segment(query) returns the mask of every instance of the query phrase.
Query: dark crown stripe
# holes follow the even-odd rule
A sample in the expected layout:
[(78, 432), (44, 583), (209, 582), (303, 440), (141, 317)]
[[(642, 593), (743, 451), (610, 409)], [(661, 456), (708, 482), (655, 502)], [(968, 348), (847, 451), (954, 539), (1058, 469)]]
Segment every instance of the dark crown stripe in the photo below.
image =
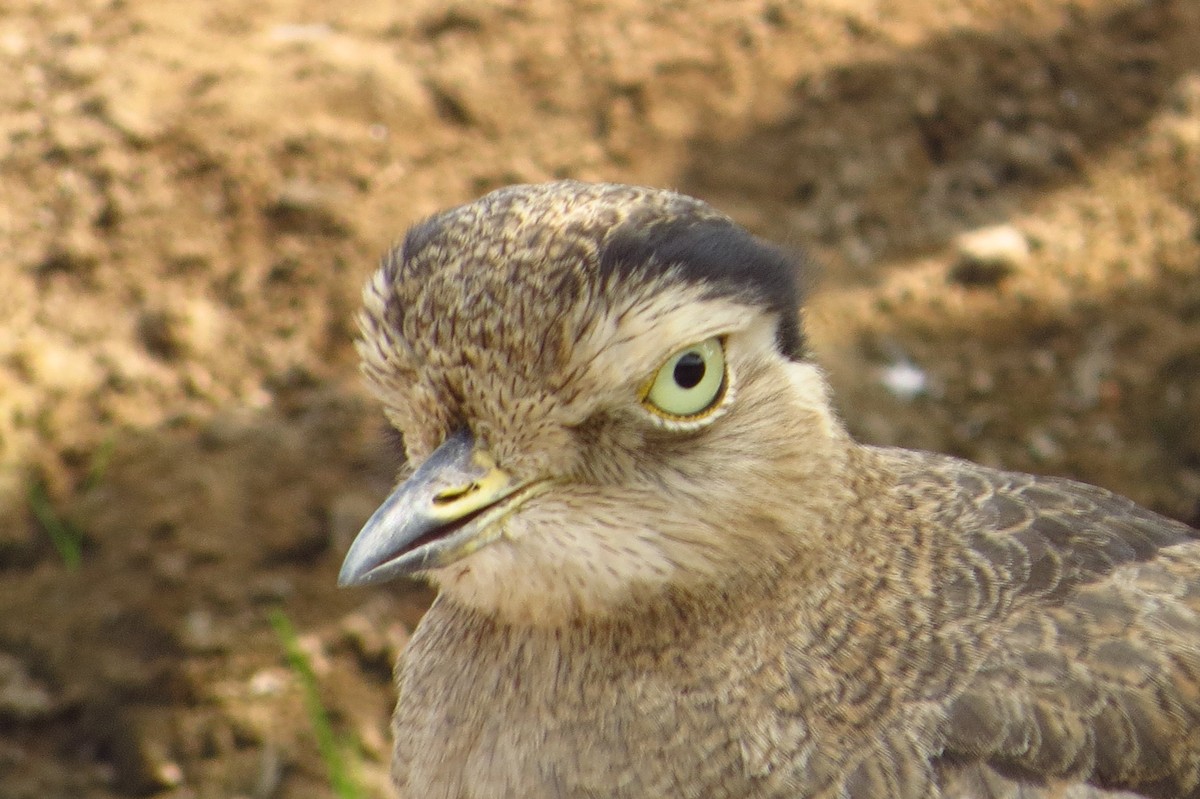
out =
[(793, 360), (803, 360), (805, 347), (799, 315), (802, 294), (797, 280), (803, 262), (798, 255), (758, 239), (728, 220), (679, 217), (643, 225), (634, 220), (622, 224), (605, 238), (599, 253), (599, 267), (602, 279), (656, 278), (669, 275), (685, 282), (702, 286), (717, 294), (764, 305), (778, 317), (777, 340), (780, 351)]

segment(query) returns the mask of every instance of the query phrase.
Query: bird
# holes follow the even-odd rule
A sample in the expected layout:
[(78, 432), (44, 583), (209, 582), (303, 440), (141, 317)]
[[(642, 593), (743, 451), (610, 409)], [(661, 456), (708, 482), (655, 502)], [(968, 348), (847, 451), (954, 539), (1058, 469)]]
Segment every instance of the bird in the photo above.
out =
[(803, 255), (755, 236), (704, 201), (668, 190), (567, 180), (502, 188), (417, 223), (387, 255), (364, 289), (357, 348), (364, 377), (402, 443), (406, 463), (394, 488), (350, 544), (338, 580), (345, 587), (408, 577), (430, 581), (437, 594), (397, 663), (391, 778), (398, 796), (440, 799), (561, 798), (915, 799), (929, 797), (1200, 797), (1200, 533), (1101, 488), (1061, 478), (1002, 471), (944, 455), (857, 443), (834, 410), (829, 384), (807, 343), (801, 317), (811, 267)]

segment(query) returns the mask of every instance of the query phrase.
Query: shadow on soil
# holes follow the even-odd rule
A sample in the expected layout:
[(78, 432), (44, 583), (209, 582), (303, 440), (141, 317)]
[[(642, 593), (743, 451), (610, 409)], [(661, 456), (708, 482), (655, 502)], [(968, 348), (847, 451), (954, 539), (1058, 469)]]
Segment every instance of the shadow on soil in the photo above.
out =
[(801, 80), (793, 88), (792, 112), (737, 138), (729, 140), (710, 130), (696, 137), (690, 167), (680, 178), (680, 190), (713, 199), (734, 198), (740, 206), (781, 205), (791, 214), (791, 223), (767, 224), (766, 234), (798, 237), (800, 244), (853, 240), (864, 256), (857, 268), (830, 271), (833, 280), (872, 281), (880, 262), (936, 248), (963, 230), (1004, 219), (1036, 192), (1079, 181), (1083, 165), (1138, 134), (1183, 74), (1200, 68), (1200, 5), (1187, 0), (1109, 4), (1101, 15), (1080, 10), (1053, 31), (1001, 27), (993, 31), (959, 30), (934, 38), (915, 48), (851, 63)]

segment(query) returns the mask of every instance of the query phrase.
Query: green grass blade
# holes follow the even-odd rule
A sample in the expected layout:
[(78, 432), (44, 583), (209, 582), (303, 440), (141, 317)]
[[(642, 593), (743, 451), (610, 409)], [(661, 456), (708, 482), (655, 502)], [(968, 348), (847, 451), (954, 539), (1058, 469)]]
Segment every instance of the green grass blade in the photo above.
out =
[(339, 799), (361, 799), (364, 795), (347, 753), (350, 749), (347, 741), (339, 741), (334, 732), (326, 710), (320, 699), (317, 678), (307, 657), (299, 645), (298, 637), (292, 624), (282, 610), (276, 608), (271, 611), (270, 621), (284, 648), (289, 665), (298, 678), (306, 711), (315, 735), (320, 754), (325, 764), (332, 789)]
[(46, 531), (68, 570), (73, 571), (77, 570), (82, 562), (83, 535), (58, 514), (51, 501), (45, 484), (39, 479), (33, 479), (29, 485), (27, 500), (32, 512), (40, 525)]

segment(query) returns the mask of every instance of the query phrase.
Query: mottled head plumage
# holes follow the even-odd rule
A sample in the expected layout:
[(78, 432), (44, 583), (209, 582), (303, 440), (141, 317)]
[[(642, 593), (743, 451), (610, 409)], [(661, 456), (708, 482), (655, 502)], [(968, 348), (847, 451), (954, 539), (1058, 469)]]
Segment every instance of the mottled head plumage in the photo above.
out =
[[(617, 282), (628, 288), (664, 282), (694, 284), (710, 296), (725, 295), (768, 308), (779, 318), (777, 338), (781, 351), (794, 360), (804, 356), (804, 343), (798, 314), (800, 261), (798, 256), (751, 236), (725, 216), (699, 200), (668, 191), (619, 185), (563, 182), (508, 187), (415, 224), (401, 244), (387, 255), (375, 287), (385, 293), (368, 299), (368, 317), (377, 309), (381, 316), (374, 321), (405, 333), (407, 340), (436, 346), (453, 327), (486, 346), (499, 337), (509, 342), (508, 351), (541, 353), (542, 366), (558, 366), (563, 349), (569, 348), (588, 314), (601, 310)], [(537, 367), (513, 363), (510, 368)]]
[[(538, 530), (542, 553), (522, 555), (533, 560), (555, 550), (561, 566), (546, 569), (549, 597), (560, 589), (616, 596), (622, 591), (603, 587), (630, 574), (583, 578), (597, 547), (641, 548), (641, 556), (623, 559), (627, 571), (654, 572), (653, 582), (681, 572), (706, 573), (722, 556), (701, 539), (717, 535), (719, 519), (625, 521), (626, 507), (680, 501), (719, 472), (726, 460), (765, 461), (773, 457), (769, 448), (746, 458), (745, 448), (768, 444), (764, 417), (741, 413), (708, 436), (708, 460), (687, 455), (705, 425), (693, 425), (691, 439), (648, 411), (639, 398), (645, 384), (674, 352), (717, 336), (727, 351), (728, 371), (719, 416), (739, 402), (750, 407), (769, 401), (789, 379), (751, 380), (764, 369), (778, 375), (788, 364), (805, 367), (799, 393), (822, 421), (812, 423), (814, 452), (833, 429), (819, 373), (805, 358), (799, 315), (801, 261), (797, 256), (758, 239), (703, 202), (667, 190), (563, 181), (506, 188), (418, 223), (388, 256), (365, 290), (359, 347), (365, 373), (394, 425), (401, 431), (410, 461), (418, 464), (457, 431), (468, 430), (516, 480), (556, 480), (560, 488), (526, 505), (511, 525)], [(594, 510), (571, 535), (586, 540), (563, 555), (565, 535), (551, 536), (538, 511), (556, 502), (573, 503), (586, 493)], [(498, 544), (471, 561), (472, 581), (484, 586), (487, 565), (499, 562), (507, 551)], [(647, 526), (644, 532), (607, 540), (608, 531)], [(676, 494), (635, 500), (671, 484)], [(748, 494), (728, 500), (730, 510), (752, 498)], [(759, 557), (748, 542), (743, 553), (749, 561)], [(739, 548), (735, 534), (725, 536), (728, 548)]]

